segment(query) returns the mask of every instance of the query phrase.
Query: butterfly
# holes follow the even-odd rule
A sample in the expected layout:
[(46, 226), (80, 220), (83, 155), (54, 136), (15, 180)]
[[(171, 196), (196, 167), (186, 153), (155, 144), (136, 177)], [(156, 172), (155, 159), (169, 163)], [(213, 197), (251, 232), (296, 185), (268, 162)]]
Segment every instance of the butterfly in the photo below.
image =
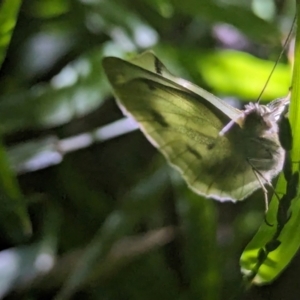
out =
[(237, 109), (212, 94), (182, 78), (176, 77), (171, 74), (153, 52), (147, 51), (129, 62), (115, 57), (104, 57), (103, 62), (103, 68), (116, 96), (117, 103), (125, 115), (134, 118), (138, 123), (141, 130), (149, 141), (162, 153), (171, 165), (177, 169), (193, 191), (201, 195), (221, 201), (235, 201), (244, 199), (259, 188), (267, 184), (282, 170), (284, 161), (284, 151), (279, 140), (277, 123), (289, 100), (285, 98), (275, 100), (267, 105), (252, 103), (246, 105), (244, 110)]

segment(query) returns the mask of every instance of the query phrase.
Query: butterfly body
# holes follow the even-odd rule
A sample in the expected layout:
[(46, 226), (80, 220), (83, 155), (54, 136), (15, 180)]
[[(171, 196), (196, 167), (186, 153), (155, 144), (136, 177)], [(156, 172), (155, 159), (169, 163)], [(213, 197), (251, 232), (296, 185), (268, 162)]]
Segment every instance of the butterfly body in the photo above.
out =
[(283, 165), (284, 151), (279, 143), (277, 120), (283, 110), (285, 103), (278, 102), (268, 105), (248, 104), (243, 111), (238, 110), (206, 91), (183, 79), (173, 76), (151, 52), (147, 52), (130, 62), (112, 57), (104, 58), (103, 65), (107, 76), (114, 89), (118, 105), (126, 115), (134, 118), (139, 123), (140, 128), (151, 143), (162, 152), (172, 166), (178, 169), (188, 184), (196, 193), (222, 201), (229, 200), (234, 201), (243, 199), (270, 180), (279, 173)]

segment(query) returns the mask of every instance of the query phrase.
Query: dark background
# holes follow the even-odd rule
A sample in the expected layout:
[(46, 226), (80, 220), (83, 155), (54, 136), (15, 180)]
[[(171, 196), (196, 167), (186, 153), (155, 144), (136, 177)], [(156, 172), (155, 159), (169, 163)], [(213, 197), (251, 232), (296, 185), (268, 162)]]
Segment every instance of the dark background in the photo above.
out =
[[(16, 173), (18, 182), (14, 182), (16, 205), (7, 204), (5, 195), (0, 208), (0, 296), (6, 299), (191, 299), (299, 299), (299, 260), (297, 256), (280, 278), (268, 287), (243, 290), (239, 262), (241, 253), (264, 219), (264, 204), (262, 192), (257, 190), (248, 200), (236, 204), (219, 202), (202, 198), (192, 193), (141, 133), (137, 131), (101, 142), (93, 141), (89, 147), (67, 153), (60, 149), (60, 141), (73, 136), (92, 133), (97, 129), (123, 117), (115, 103), (101, 66), (102, 57), (110, 55), (128, 58), (149, 48), (153, 49), (172, 71), (240, 107), (246, 102), (256, 100), (265, 83), (290, 28), (295, 13), (294, 1), (266, 0), (245, 1), (173, 0), (25, 0), (22, 4), (15, 29), (0, 74), (0, 128), (8, 162)], [(285, 95), (288, 91), (290, 76), (289, 60), (292, 56), (291, 50), (289, 57), (283, 56), (263, 97), (267, 101)], [(8, 173), (3, 164), (0, 169), (3, 179)], [(32, 224), (32, 235), (28, 221), (28, 216)], [(76, 147), (82, 139), (75, 141)]]

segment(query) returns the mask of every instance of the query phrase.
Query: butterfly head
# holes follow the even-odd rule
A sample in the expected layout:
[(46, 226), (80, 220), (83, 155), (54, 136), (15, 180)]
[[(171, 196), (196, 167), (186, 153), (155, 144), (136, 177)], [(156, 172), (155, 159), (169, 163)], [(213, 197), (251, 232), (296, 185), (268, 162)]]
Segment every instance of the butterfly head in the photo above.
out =
[(261, 105), (257, 103), (250, 103), (245, 106), (244, 115), (242, 122), (242, 126), (249, 134), (261, 137), (268, 135), (277, 134), (278, 132), (278, 127), (277, 122), (284, 109), (281, 105)]

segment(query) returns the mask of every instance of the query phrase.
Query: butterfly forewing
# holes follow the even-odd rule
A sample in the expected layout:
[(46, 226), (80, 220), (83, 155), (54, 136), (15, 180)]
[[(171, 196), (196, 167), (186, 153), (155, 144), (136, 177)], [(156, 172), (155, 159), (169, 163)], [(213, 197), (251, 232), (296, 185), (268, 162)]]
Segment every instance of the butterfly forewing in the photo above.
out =
[(240, 115), (241, 111), (233, 107), (207, 91), (184, 79), (175, 76), (171, 74), (160, 60), (150, 51), (146, 51), (129, 62), (113, 57), (108, 57), (104, 59), (104, 68), (106, 64), (110, 69), (110, 75), (118, 75), (118, 79), (122, 79), (129, 80), (135, 78), (147, 78), (178, 89), (187, 91), (191, 91), (201, 96), (218, 108), (231, 119), (237, 119)]
[(179, 170), (191, 188), (198, 193), (221, 200), (241, 200), (260, 186), (251, 167), (246, 160), (236, 143), (236, 139), (242, 143), (241, 128), (236, 124), (225, 137), (218, 134), (231, 119), (218, 108), (201, 96), (185, 89), (158, 75), (119, 59), (109, 58), (104, 60), (104, 67), (107, 75), (114, 89), (119, 105), (125, 114), (134, 118), (140, 125), (141, 129), (154, 146), (160, 150), (172, 165)]

